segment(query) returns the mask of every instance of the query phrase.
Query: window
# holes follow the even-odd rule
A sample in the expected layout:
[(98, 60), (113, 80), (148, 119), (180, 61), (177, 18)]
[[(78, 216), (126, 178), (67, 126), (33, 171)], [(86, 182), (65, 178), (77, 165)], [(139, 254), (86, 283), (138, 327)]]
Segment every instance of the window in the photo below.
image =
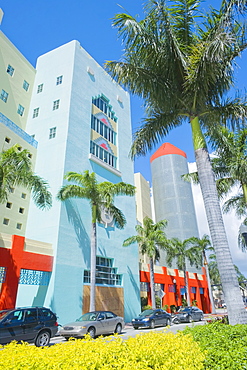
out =
[(6, 70), (9, 75), (12, 76), (13, 76), (14, 70), (14, 68), (10, 65), (8, 65), (7, 70)]
[(62, 75), (58, 77), (57, 76), (56, 85), (58, 85), (62, 84), (63, 75), (62, 77)]
[(35, 270), (21, 269), (20, 275), (19, 284), (32, 285), (37, 285), (48, 286), (50, 279), (51, 272), (41, 271)]
[(10, 224), (9, 223), (9, 219), (5, 218), (3, 220), (3, 224), (6, 225)]
[(103, 94), (99, 95), (101, 96), (92, 99), (92, 103), (96, 106), (103, 112), (111, 119), (116, 122), (117, 122), (117, 116), (116, 118), (115, 113), (112, 109), (112, 106), (108, 103), (110, 102), (108, 98)]
[(6, 137), (5, 140), (5, 142), (10, 143), (10, 138)]
[(33, 112), (33, 118), (34, 118), (38, 117), (39, 113), (39, 108), (35, 108)]
[(18, 148), (17, 146), (18, 151), (21, 151), (22, 149), (23, 148), (19, 146)]
[[(107, 285), (112, 285), (116, 286), (122, 284), (122, 275), (121, 275), (117, 273), (117, 269), (116, 267), (112, 267), (113, 261), (112, 259), (103, 257), (98, 257), (97, 255), (96, 260), (96, 284)], [(84, 283), (90, 283), (90, 271), (85, 269), (84, 274)]]
[(53, 110), (55, 110), (59, 108), (59, 106), (60, 100), (55, 100), (53, 103)]
[(111, 166), (115, 168), (116, 168), (117, 160), (117, 158), (107, 151), (92, 141), (91, 140), (90, 147), (90, 153), (94, 155), (102, 160)]
[(37, 88), (37, 93), (41, 93), (43, 90), (43, 84), (39, 84)]
[(25, 80), (23, 82), (23, 89), (27, 91), (28, 91), (29, 87), (29, 83)]
[(49, 137), (49, 139), (55, 138), (56, 134), (56, 127), (52, 127), (54, 128), (50, 128)]
[(91, 128), (97, 132), (106, 139), (110, 142), (116, 145), (116, 132), (114, 131), (104, 123), (96, 117), (93, 114), (91, 117)]
[(28, 158), (32, 159), (30, 158), (32, 158), (32, 154), (30, 153), (28, 153)]
[(0, 94), (0, 99), (4, 101), (6, 103), (8, 98), (8, 94), (9, 95), (6, 91), (2, 89), (1, 96)]
[(23, 214), (24, 212), (24, 208), (20, 207), (19, 209), (19, 213)]
[(6, 204), (6, 208), (10, 208), (9, 209), (12, 207), (12, 203), (8, 202)]
[(21, 230), (22, 226), (22, 224), (21, 223), (17, 223), (16, 228), (20, 230)]
[(23, 116), (24, 111), (24, 107), (23, 106), (19, 104), (18, 107), (17, 113), (21, 116)]
[(24, 193), (22, 193), (21, 197), (22, 199), (26, 199), (26, 194)]

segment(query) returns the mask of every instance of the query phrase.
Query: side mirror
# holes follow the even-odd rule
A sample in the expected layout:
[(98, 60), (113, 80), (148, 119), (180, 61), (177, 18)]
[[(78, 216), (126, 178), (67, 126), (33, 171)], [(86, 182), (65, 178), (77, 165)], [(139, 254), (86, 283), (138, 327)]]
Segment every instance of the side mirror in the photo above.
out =
[(11, 319), (7, 319), (2, 323), (5, 325), (10, 324), (11, 323)]
[(104, 320), (104, 317), (100, 317), (99, 316), (98, 321), (100, 321)]

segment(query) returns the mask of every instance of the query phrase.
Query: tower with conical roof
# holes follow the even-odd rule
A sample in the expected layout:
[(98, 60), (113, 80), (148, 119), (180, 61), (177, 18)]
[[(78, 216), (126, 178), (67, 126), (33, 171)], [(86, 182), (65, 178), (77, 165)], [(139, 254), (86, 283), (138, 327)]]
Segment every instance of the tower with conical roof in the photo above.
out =
[[(165, 231), (168, 238), (176, 237), (182, 240), (194, 236), (199, 237), (192, 192), (191, 184), (184, 181), (181, 177), (181, 175), (188, 173), (187, 155), (182, 150), (169, 143), (163, 143), (158, 149), (150, 158), (152, 175), (153, 196), (156, 222), (165, 219), (168, 221), (168, 225)], [(165, 253), (161, 251), (160, 265), (166, 266)], [(195, 266), (191, 269), (188, 265), (188, 271), (196, 271)]]

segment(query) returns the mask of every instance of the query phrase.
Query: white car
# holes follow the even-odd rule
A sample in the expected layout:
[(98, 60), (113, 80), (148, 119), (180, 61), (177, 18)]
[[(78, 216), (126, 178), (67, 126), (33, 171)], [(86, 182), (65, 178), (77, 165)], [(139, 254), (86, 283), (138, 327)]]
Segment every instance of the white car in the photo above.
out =
[(99, 335), (107, 334), (111, 334), (115, 333), (120, 334), (125, 325), (123, 318), (118, 316), (110, 311), (95, 311), (93, 312), (86, 313), (76, 320), (76, 321), (63, 325), (59, 331), (59, 335), (63, 336), (67, 340), (71, 337), (77, 338), (81, 338), (88, 334), (93, 338)]

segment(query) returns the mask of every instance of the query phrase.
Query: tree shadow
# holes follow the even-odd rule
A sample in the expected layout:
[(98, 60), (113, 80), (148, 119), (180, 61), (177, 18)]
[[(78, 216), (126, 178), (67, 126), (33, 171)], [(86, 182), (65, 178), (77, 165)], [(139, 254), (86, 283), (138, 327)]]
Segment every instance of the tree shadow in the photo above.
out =
[(68, 220), (73, 226), (76, 234), (78, 245), (82, 252), (83, 259), (86, 266), (89, 266), (90, 262), (90, 239), (82, 221), (80, 214), (76, 205), (69, 199), (64, 202), (65, 204)]

